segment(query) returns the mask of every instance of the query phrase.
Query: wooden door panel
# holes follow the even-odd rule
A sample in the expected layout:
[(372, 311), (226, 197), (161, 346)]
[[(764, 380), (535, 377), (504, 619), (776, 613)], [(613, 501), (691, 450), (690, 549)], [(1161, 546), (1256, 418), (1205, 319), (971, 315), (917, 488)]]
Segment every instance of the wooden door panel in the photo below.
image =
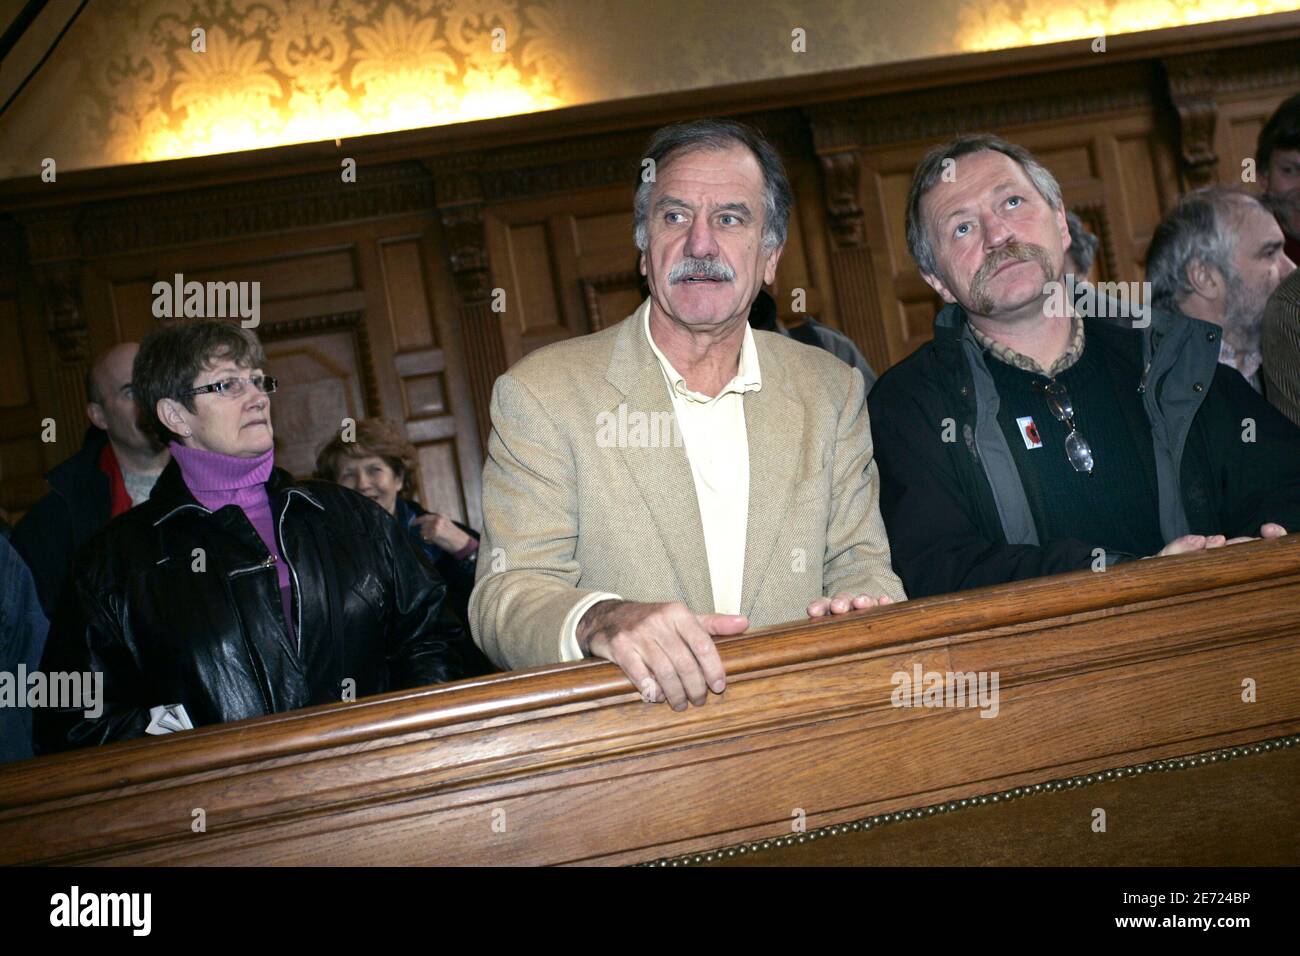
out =
[(350, 329), (329, 329), (281, 337), (271, 324), (263, 332), (269, 367), (273, 369), (282, 386), (274, 396), (272, 410), (277, 464), (299, 478), (313, 474), (317, 450), (339, 432), (346, 417), (355, 420), (366, 417), (355, 337)]

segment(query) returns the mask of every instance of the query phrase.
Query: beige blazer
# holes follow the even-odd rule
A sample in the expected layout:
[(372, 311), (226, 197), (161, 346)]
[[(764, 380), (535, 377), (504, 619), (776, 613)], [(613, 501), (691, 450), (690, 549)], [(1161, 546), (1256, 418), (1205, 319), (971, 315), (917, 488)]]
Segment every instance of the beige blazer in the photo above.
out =
[[(469, 614), (474, 640), (498, 666), (513, 669), (560, 661), (561, 628), (570, 610), (587, 594), (604, 590), (638, 602), (680, 601), (697, 613), (713, 612), (712, 590), (691, 466), (681, 443), (658, 441), (668, 429), (635, 429), (638, 411), (651, 423), (676, 422), (664, 375), (647, 342), (641, 318), (649, 302), (613, 328), (550, 345), (527, 356), (495, 382), (491, 405), (492, 430), (483, 477), (484, 526)], [(843, 591), (904, 598), (902, 584), (891, 568), (889, 546), (878, 506), (878, 484), (862, 375), (835, 356), (777, 334), (754, 331), (763, 387), (743, 396), (750, 460), (750, 483), (741, 608), (753, 627), (804, 619), (810, 601)], [(611, 443), (609, 426), (622, 404), (631, 427)]]

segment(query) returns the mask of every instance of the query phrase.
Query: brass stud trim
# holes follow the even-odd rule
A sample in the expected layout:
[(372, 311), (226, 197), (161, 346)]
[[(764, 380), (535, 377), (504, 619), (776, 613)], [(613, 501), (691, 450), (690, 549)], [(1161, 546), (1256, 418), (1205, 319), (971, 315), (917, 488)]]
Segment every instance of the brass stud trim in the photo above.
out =
[(1252, 744), (1240, 745), (1202, 753), (1147, 762), (1065, 779), (1025, 785), (986, 795), (956, 799), (940, 804), (878, 815), (865, 819), (830, 825), (794, 835), (772, 838), (699, 853), (663, 858), (645, 863), (639, 866), (682, 866), (713, 862), (717, 859), (799, 844), (818, 839), (871, 829), (887, 823), (918, 819), (938, 813), (952, 812), (972, 806), (1006, 802), (1027, 796), (1073, 788), (1131, 776), (1184, 769), (1294, 746), (1300, 742), (1300, 733)]

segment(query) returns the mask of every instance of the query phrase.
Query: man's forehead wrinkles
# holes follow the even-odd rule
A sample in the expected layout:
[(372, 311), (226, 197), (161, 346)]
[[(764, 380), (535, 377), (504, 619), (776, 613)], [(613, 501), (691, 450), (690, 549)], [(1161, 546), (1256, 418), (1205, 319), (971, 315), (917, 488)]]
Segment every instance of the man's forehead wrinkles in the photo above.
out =
[(994, 185), (984, 186), (981, 179), (1003, 174), (995, 169), (984, 174), (978, 173), (965, 183), (965, 188), (958, 184), (959, 193), (946, 197), (934, 195), (940, 191), (937, 186), (926, 198), (932, 199), (931, 208), (936, 222), (944, 222), (956, 216), (969, 214), (973, 206), (986, 196), (995, 195), (1023, 188), (1023, 184), (1007, 177)]
[(680, 195), (684, 193), (727, 193), (734, 196), (757, 195), (762, 189), (761, 171), (756, 167), (751, 170), (734, 163), (716, 167), (690, 167), (675, 160), (659, 172), (658, 185), (667, 194)]
[(697, 196), (734, 198), (739, 199), (760, 195), (762, 188), (761, 182), (755, 181), (751, 182), (735, 177), (728, 176), (713, 180), (679, 177), (663, 177), (660, 181), (660, 189), (663, 196)]

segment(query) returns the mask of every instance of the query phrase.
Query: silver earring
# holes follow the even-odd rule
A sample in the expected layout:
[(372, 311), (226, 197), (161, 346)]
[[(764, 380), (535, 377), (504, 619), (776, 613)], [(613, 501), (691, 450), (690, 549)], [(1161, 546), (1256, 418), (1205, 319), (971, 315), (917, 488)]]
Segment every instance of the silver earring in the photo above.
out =
[(192, 437), (192, 430), (188, 429), (187, 429), (185, 433), (185, 437)]

